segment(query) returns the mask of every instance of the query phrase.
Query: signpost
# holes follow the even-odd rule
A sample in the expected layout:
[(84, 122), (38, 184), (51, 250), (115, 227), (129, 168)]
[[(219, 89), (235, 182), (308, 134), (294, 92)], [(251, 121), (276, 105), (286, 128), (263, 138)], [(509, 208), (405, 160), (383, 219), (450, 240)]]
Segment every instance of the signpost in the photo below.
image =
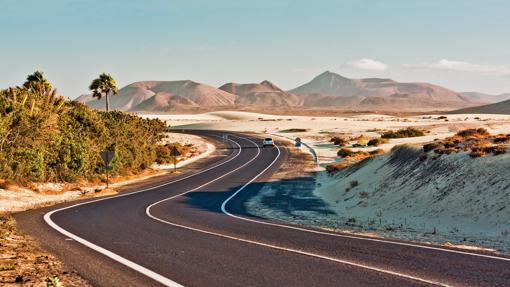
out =
[(170, 154), (172, 157), (172, 158), (174, 165), (174, 172), (176, 172), (177, 157), (181, 155), (181, 154), (174, 145), (171, 150)]
[(300, 148), (302, 143), (301, 142), (301, 138), (297, 137), (295, 140), (295, 147)]
[(112, 170), (112, 167), (109, 165), (112, 160), (114, 156), (114, 153), (115, 152), (106, 150), (99, 153), (105, 165), (107, 181), (107, 190), (109, 187), (109, 170)]

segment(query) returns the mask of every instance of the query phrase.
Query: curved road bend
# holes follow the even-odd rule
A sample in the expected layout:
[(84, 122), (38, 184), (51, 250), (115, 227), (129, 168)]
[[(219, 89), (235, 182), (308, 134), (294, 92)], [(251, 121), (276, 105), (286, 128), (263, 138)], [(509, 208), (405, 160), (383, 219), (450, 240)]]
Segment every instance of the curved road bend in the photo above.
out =
[[(174, 178), (162, 178), (148, 190), (139, 187), (131, 192), (75, 206), (75, 203), (21, 213), (16, 216), (21, 228), (41, 241), (95, 286), (160, 286), (164, 285), (205, 286), (510, 286), (510, 259), (410, 244), (345, 235), (294, 226), (250, 216), (244, 210), (243, 203), (251, 194), (256, 193), (289, 155), (283, 146), (275, 148), (260, 148), (260, 139), (248, 135), (230, 134), (229, 148), (219, 142), (218, 137), (222, 133), (211, 131), (192, 131), (216, 142), (223, 155), (194, 165), (194, 171)], [(42, 219), (44, 213), (52, 228)], [(55, 228), (66, 234), (60, 234)]]

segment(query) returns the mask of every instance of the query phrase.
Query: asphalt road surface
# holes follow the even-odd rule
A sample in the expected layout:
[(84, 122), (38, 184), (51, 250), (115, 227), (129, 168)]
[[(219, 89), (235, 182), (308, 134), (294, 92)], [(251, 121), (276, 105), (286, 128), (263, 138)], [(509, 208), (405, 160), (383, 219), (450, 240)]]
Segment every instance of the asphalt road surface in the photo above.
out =
[(510, 286), (510, 258), (466, 252), (409, 243), (367, 238), (312, 229), (254, 217), (246, 214), (243, 203), (249, 196), (257, 192), (289, 155), (287, 149), (279, 142), (275, 148), (262, 148), (260, 139), (250, 135), (230, 134), (227, 143), (221, 140), (221, 131), (196, 131), (192, 133), (207, 137), (217, 145), (216, 157), (193, 164), (185, 173), (158, 178), (149, 183), (139, 184), (116, 196), (89, 200), (25, 212), (16, 215), (20, 228), (41, 241), (48, 248), (95, 286), (350, 286)]

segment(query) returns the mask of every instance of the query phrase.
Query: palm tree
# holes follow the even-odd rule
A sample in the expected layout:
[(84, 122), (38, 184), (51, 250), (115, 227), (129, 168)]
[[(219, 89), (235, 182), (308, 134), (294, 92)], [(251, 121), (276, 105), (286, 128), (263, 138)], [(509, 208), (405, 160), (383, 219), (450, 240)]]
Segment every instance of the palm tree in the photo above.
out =
[(110, 74), (102, 73), (99, 77), (93, 80), (89, 87), (92, 92), (92, 96), (100, 100), (104, 95), (106, 102), (106, 111), (109, 112), (109, 106), (108, 95), (111, 94), (118, 95), (118, 91), (116, 83), (114, 79)]
[(43, 93), (47, 93), (51, 92), (53, 88), (52, 87), (51, 83), (44, 77), (44, 73), (40, 71), (36, 70), (33, 74), (28, 75), (26, 81), (23, 85), (24, 88), (37, 92)]

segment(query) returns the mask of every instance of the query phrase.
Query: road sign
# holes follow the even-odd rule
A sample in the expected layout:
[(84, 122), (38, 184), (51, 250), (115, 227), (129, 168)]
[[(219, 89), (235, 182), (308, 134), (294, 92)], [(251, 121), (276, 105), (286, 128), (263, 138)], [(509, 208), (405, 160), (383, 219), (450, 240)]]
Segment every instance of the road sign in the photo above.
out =
[(171, 150), (170, 155), (174, 157), (180, 156), (181, 154), (175, 146), (173, 146)]
[(106, 150), (101, 152), (100, 151), (100, 155), (102, 159), (105, 164), (105, 165), (109, 165), (109, 164), (112, 160), (115, 152)]
[(108, 171), (112, 170), (113, 168), (113, 167), (109, 165), (112, 160), (114, 156), (114, 152), (112, 151), (106, 150), (100, 152), (100, 155), (106, 167), (105, 169), (106, 169), (107, 184), (107, 188), (109, 188), (109, 175)]
[(174, 172), (176, 172), (177, 157), (181, 155), (181, 154), (174, 145), (171, 150), (170, 154), (172, 158), (174, 166)]
[(295, 140), (295, 147), (299, 147), (297, 148), (301, 147), (301, 138), (297, 137)]

